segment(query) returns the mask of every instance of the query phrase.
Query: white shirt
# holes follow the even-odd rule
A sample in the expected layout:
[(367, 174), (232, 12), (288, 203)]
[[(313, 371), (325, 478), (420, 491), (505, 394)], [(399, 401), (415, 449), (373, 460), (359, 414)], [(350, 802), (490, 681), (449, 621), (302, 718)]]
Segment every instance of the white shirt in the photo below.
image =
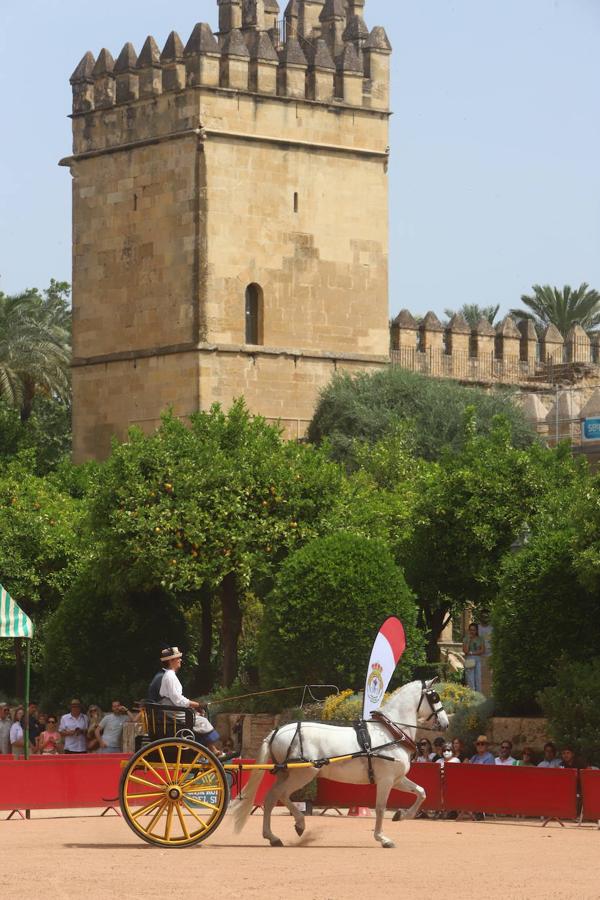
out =
[(559, 768), (561, 764), (560, 758), (556, 758), (552, 760), (544, 760), (538, 764), (538, 768), (551, 768), (549, 769)]
[(11, 745), (15, 744), (19, 741), (24, 741), (24, 731), (20, 721), (13, 723), (10, 729), (10, 741)]
[(81, 714), (76, 718), (70, 713), (62, 716), (60, 721), (59, 730), (62, 734), (66, 731), (71, 731), (79, 727), (82, 733), (76, 735), (64, 736), (64, 749), (73, 752), (87, 752), (87, 744), (86, 735), (88, 727), (88, 719), (86, 715)]
[(171, 669), (167, 669), (164, 675), (161, 683), (160, 692), (161, 697), (164, 704), (178, 707), (189, 708), (191, 701), (184, 696), (182, 686), (175, 672)]
[(440, 766), (444, 767), (446, 763), (456, 764), (460, 764), (460, 760), (456, 757), (452, 757), (446, 760), (446, 759), (442, 757), (436, 761)]
[(499, 757), (496, 757), (495, 764), (499, 766), (513, 766), (516, 764), (516, 760), (510, 755), (505, 761)]

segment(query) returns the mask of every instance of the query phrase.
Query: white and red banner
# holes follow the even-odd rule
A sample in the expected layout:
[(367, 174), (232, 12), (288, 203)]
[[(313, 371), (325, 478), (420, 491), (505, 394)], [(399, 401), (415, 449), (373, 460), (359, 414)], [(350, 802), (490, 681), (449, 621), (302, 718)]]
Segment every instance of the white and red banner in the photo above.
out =
[(372, 712), (380, 708), (386, 691), (397, 665), (403, 654), (406, 647), (406, 637), (402, 623), (395, 617), (390, 617), (384, 622), (374, 642), (366, 678), (363, 707), (363, 719), (369, 720)]

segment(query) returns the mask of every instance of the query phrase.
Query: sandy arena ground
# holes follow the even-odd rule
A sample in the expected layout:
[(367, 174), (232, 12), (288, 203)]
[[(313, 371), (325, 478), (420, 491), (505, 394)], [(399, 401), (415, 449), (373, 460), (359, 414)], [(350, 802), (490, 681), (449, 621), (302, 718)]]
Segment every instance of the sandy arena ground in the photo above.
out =
[(229, 816), (206, 844), (187, 850), (166, 851), (143, 844), (118, 817), (104, 818), (35, 812), (31, 821), (0, 821), (0, 898), (14, 898), (36, 886), (35, 893), (58, 900), (84, 900), (200, 898), (256, 898), (263, 900), (350, 900), (397, 900), (408, 897), (471, 900), (533, 900), (539, 898), (600, 899), (600, 833), (593, 827), (542, 828), (535, 822), (510, 823), (500, 819), (483, 823), (422, 821), (386, 825), (386, 831), (397, 843), (396, 850), (384, 850), (372, 840), (373, 820), (340, 818), (333, 815), (309, 818), (307, 834), (299, 841), (287, 814), (276, 817), (274, 830), (290, 845), (283, 849), (270, 848), (261, 840), (261, 815), (254, 816), (240, 836), (234, 835)]

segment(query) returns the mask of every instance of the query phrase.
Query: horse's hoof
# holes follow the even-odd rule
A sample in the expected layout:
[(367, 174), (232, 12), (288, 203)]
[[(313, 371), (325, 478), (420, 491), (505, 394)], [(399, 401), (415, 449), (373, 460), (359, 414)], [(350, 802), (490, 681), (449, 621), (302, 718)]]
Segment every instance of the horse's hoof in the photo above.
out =
[(392, 821), (395, 822), (402, 821), (403, 815), (402, 811), (398, 810), (394, 815)]
[(305, 826), (303, 826), (296, 824), (295, 826), (295, 830), (298, 836), (302, 837), (305, 831)]
[(382, 842), (382, 847), (386, 849), (394, 849), (396, 845), (393, 841), (384, 841), (386, 842)]
[(275, 839), (270, 841), (271, 848), (272, 847), (284, 847), (284, 845), (281, 839)]

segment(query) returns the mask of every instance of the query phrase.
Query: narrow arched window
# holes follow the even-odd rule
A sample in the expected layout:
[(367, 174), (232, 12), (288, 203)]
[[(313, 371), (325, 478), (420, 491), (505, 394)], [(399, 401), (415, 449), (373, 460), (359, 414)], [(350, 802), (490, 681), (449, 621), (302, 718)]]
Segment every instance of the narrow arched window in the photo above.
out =
[(245, 301), (245, 343), (251, 345), (261, 345), (263, 342), (263, 292), (259, 285), (255, 284), (251, 284), (246, 288)]

